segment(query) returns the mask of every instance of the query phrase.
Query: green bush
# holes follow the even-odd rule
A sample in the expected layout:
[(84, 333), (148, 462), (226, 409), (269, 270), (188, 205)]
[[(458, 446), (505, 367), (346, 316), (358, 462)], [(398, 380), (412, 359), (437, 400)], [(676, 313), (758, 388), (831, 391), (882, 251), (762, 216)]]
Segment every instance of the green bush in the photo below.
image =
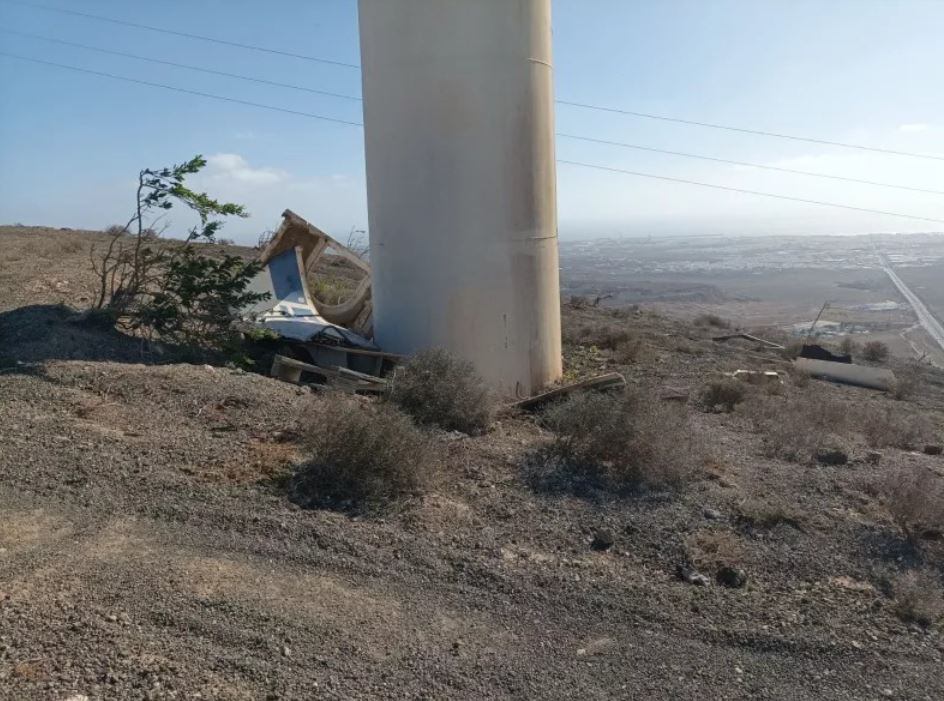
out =
[(441, 348), (420, 352), (406, 364), (396, 370), (390, 382), (388, 399), (412, 417), (418, 424), (437, 426), (445, 430), (454, 430), (474, 435), (485, 432), (491, 423), (495, 409), (494, 398), (470, 362), (460, 360)]

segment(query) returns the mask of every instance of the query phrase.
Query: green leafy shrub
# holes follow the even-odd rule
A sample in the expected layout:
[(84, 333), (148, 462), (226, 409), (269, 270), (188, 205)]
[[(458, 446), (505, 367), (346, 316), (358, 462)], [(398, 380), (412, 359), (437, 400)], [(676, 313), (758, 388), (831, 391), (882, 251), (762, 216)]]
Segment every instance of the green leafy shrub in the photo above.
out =
[(454, 430), (474, 435), (485, 432), (491, 423), (495, 409), (495, 401), (488, 388), (469, 362), (459, 359), (441, 348), (420, 352), (405, 365), (396, 370), (390, 382), (388, 399), (412, 417), (418, 424), (438, 426), (445, 430)]
[[(146, 337), (181, 346), (190, 353), (223, 353), (239, 361), (240, 334), (234, 327), (240, 308), (266, 298), (267, 294), (249, 292), (248, 287), (261, 268), (258, 264), (229, 254), (206, 256), (199, 251), (198, 244), (215, 244), (223, 221), (212, 217), (247, 216), (244, 208), (237, 204), (220, 202), (187, 187), (185, 178), (199, 172), (207, 163), (200, 155), (186, 162), (162, 169), (145, 169), (139, 172), (135, 212), (126, 225), (108, 227), (108, 242), (103, 251), (93, 253), (93, 268), (98, 277), (98, 292), (92, 315), (95, 320), (118, 325)], [(192, 228), (183, 241), (162, 241), (151, 225), (176, 205), (182, 205), (198, 215), (200, 224)]]

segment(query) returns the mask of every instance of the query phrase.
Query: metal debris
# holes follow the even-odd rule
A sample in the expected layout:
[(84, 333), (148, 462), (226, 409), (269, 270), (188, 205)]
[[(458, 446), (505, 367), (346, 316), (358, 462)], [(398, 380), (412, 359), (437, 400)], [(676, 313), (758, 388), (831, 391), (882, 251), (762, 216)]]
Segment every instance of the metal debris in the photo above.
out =
[[(370, 299), (370, 266), (355, 253), (289, 210), (285, 210), (280, 228), (258, 258), (264, 267), (251, 284), (251, 291), (268, 293), (268, 299), (243, 310), (243, 317), (250, 325), (273, 332), (285, 343), (272, 366), (272, 375), (298, 384), (305, 372), (312, 388), (332, 387), (354, 392), (383, 392), (383, 376), (402, 360), (402, 356), (383, 352), (371, 339), (372, 309)], [(348, 263), (364, 274), (350, 299), (337, 305), (328, 305), (315, 300), (310, 292), (307, 280), (320, 260), (329, 265), (328, 254)]]
[(567, 385), (555, 388), (532, 397), (515, 402), (512, 407), (517, 409), (528, 410), (535, 410), (552, 401), (556, 400), (576, 391), (586, 390), (607, 391), (624, 388), (626, 384), (625, 378), (619, 373), (614, 372), (591, 378)]
[(773, 349), (784, 350), (784, 346), (780, 344), (746, 333), (739, 332), (712, 337), (712, 340), (718, 342), (725, 342), (734, 339), (741, 339), (750, 341)]

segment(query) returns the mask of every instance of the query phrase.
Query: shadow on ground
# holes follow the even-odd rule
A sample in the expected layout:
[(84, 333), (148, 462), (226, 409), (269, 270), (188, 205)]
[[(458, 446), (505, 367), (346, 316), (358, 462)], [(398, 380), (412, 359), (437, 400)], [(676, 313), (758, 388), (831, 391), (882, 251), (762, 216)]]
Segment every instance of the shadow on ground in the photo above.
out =
[(617, 484), (607, 479), (595, 471), (582, 469), (562, 459), (546, 449), (540, 449), (528, 455), (518, 469), (525, 484), (537, 494), (549, 497), (575, 497), (592, 504), (601, 505), (613, 502), (626, 501), (658, 503), (668, 501), (667, 494), (650, 488), (641, 483)]
[(64, 305), (30, 305), (0, 313), (0, 372), (34, 372), (37, 365), (56, 360), (76, 360), (155, 364), (168, 361), (164, 354), (159, 354), (142, 339), (135, 338), (111, 328), (103, 328), (84, 321), (81, 314)]

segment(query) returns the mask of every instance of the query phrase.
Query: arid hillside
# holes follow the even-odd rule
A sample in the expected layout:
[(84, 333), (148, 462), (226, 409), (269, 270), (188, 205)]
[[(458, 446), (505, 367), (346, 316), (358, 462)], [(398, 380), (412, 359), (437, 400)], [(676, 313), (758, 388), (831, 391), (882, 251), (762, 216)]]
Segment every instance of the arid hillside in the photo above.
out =
[[(612, 698), (931, 699), (944, 697), (944, 456), (944, 374), (924, 367), (896, 366), (900, 387), (889, 393), (827, 383), (796, 373), (784, 352), (746, 340), (714, 341), (725, 320), (675, 321), (638, 308), (603, 310), (578, 299), (564, 305), (566, 379), (617, 371), (626, 376), (627, 396), (588, 394), (531, 413), (500, 407), (484, 434), (409, 426), (430, 468), (409, 490), (377, 508), (359, 509), (344, 500), (299, 499), (299, 477), (325, 447), (324, 432), (356, 444), (366, 435), (387, 455), (411, 454), (395, 434), (365, 433), (363, 415), (382, 423), (390, 408), (384, 400), (322, 394), (241, 369), (174, 362), (143, 350), (137, 339), (81, 322), (95, 288), (88, 254), (99, 233), (0, 226), (0, 699), (117, 699)], [(777, 371), (778, 379), (755, 385), (726, 376), (736, 370)], [(414, 464), (408, 457), (394, 467), (399, 475)]]

